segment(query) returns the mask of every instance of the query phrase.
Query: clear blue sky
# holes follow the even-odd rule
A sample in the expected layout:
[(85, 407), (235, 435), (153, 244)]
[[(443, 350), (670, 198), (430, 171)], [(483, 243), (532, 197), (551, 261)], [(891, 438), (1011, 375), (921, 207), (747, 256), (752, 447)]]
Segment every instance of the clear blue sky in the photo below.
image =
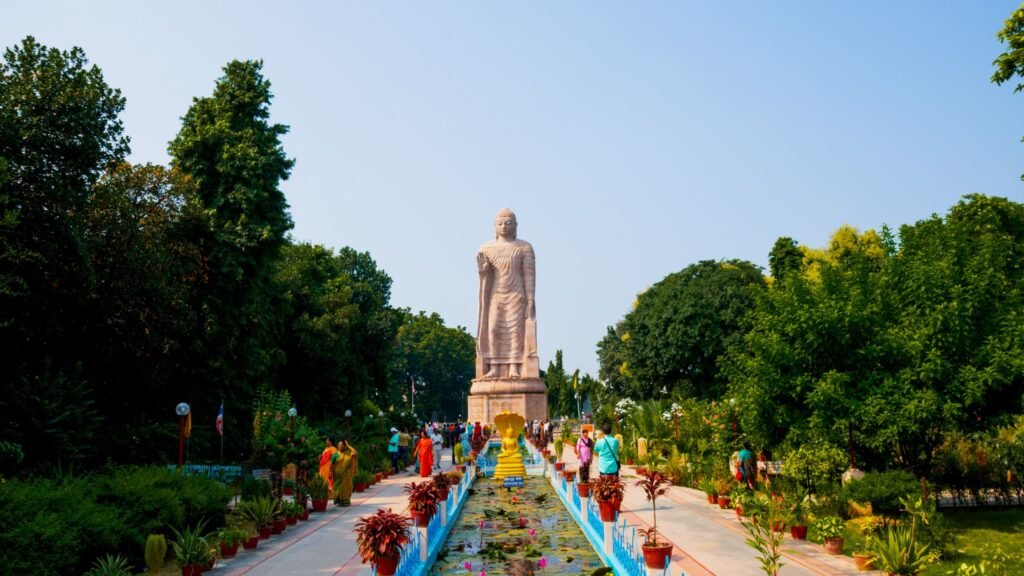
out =
[(449, 324), (476, 330), (475, 249), (493, 235), (493, 215), (505, 205), (518, 212), (520, 237), (532, 242), (538, 255), (538, 327), (542, 367), (562, 348), (568, 365), (596, 374), (595, 344), (628, 310), (637, 292), (700, 259), (742, 258), (767, 267), (767, 253), (779, 235), (820, 247), (842, 223), (864, 228), (910, 223), (947, 210), (964, 194), (978, 192), (1024, 201), (1023, 95), (990, 84), (991, 62), (1002, 49), (994, 35), (1018, 3), (1011, 1), (915, 2), (787, 2), (580, 1), (258, 2), (35, 2), (7, 5), (0, 20), (0, 40), (8, 47), (30, 34), (51, 47), (81, 46), (127, 99), (125, 119), (135, 162), (167, 163), (166, 149), (193, 97), (210, 94), (222, 66), (231, 59), (263, 59), (274, 90), (273, 120), (292, 127), (283, 144), (298, 164), (283, 187), (291, 207), (297, 240), (368, 251), (393, 279), (393, 305), (439, 312)]

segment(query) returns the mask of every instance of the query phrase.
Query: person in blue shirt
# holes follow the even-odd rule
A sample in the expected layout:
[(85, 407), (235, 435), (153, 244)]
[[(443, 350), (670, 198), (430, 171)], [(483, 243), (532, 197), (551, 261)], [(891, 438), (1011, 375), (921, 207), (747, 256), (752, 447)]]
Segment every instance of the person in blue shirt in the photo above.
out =
[(387, 450), (392, 464), (393, 472), (398, 475), (399, 469), (398, 464), (399, 450), (400, 434), (397, 428), (392, 427), (390, 431), (392, 435), (389, 441)]
[(756, 478), (757, 472), (756, 467), (755, 456), (749, 443), (745, 442), (742, 449), (739, 453), (739, 463), (738, 468), (749, 490), (754, 491), (756, 488)]
[(598, 459), (598, 468), (600, 476), (611, 476), (618, 477), (620, 468), (619, 457), (620, 444), (617, 438), (611, 436), (611, 425), (608, 423), (604, 423), (601, 428), (603, 436), (595, 442), (593, 450)]

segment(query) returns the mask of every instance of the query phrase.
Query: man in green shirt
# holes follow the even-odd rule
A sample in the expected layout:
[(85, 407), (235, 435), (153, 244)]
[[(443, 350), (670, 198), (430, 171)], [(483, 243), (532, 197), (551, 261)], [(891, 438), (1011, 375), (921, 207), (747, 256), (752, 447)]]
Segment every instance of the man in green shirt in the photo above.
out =
[(398, 430), (393, 427), (389, 430), (392, 434), (387, 447), (388, 454), (391, 460), (393, 471), (396, 475), (399, 471), (398, 465), (399, 447), (400, 435)]
[(620, 468), (619, 461), (619, 441), (611, 435), (611, 425), (608, 423), (604, 423), (601, 428), (603, 436), (595, 442), (593, 449), (598, 458), (598, 468), (601, 476), (611, 476), (618, 477)]

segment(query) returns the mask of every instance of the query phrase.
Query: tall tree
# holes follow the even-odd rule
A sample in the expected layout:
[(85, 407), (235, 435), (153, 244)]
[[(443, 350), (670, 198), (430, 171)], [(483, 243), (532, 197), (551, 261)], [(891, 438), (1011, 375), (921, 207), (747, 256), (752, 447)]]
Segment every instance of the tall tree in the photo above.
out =
[(90, 191), (106, 167), (123, 159), (130, 150), (119, 115), (125, 104), (120, 92), (107, 85), (99, 68), (90, 66), (81, 48), (64, 51), (48, 48), (28, 36), (19, 46), (5, 50), (0, 68), (0, 366), (1, 436), (23, 445), (27, 466), (34, 466), (50, 452), (60, 452), (71, 458), (86, 455), (94, 447), (87, 434), (95, 420), (91, 387), (82, 376), (83, 351), (89, 336), (85, 315), (92, 276), (84, 232), (84, 217)]
[(557, 418), (563, 416), (568, 416), (575, 413), (575, 407), (568, 406), (566, 399), (572, 392), (572, 385), (571, 376), (566, 373), (563, 362), (563, 354), (561, 350), (556, 350), (555, 359), (549, 362), (548, 368), (543, 374), (547, 390), (549, 418)]
[[(1004, 22), (1004, 27), (997, 33), (997, 37), (1001, 43), (1007, 44), (1008, 49), (997, 57), (992, 63), (997, 68), (990, 80), (999, 85), (1016, 78), (1024, 77), (1024, 4), (1011, 14), (1010, 18)], [(1017, 93), (1024, 90), (1024, 85), (1019, 80), (1013, 92)], [(1024, 181), (1024, 174), (1020, 177)]]
[(442, 317), (436, 313), (428, 314), (422, 311), (414, 315), (405, 309), (402, 313), (403, 321), (398, 330), (395, 353), (392, 365), (392, 389), (402, 406), (412, 406), (412, 390), (415, 386), (415, 413), (427, 418), (453, 421), (457, 418), (466, 416), (468, 391), (475, 369), (475, 339), (462, 327), (448, 328)]
[[(202, 245), (209, 271), (208, 283), (197, 297), (204, 316), (195, 361), (205, 367), (183, 384), (182, 395), (191, 395), (195, 405), (213, 411), (223, 397), (234, 406), (247, 406), (256, 386), (265, 381), (283, 357), (271, 339), (266, 321), (278, 304), (269, 292), (268, 279), (292, 223), (280, 182), (288, 178), (294, 162), (286, 156), (279, 138), (288, 132), (287, 126), (269, 123), (271, 95), (270, 82), (262, 76), (262, 61), (232, 61), (223, 68), (224, 75), (217, 80), (212, 97), (196, 98), (183, 118), (182, 129), (169, 145), (173, 167), (192, 177), (207, 222)], [(246, 446), (244, 439), (233, 438), (232, 446)]]
[(745, 330), (745, 316), (753, 309), (756, 296), (766, 287), (760, 268), (746, 261), (731, 260), (722, 262), (702, 261), (668, 276), (640, 295), (634, 309), (626, 316), (623, 340), (632, 386), (629, 395), (639, 398), (650, 398), (657, 390), (710, 399), (721, 397), (727, 383), (719, 374), (718, 359), (734, 341), (742, 337)]
[(779, 237), (775, 243), (769, 255), (769, 262), (770, 272), (775, 281), (784, 281), (785, 276), (794, 273), (799, 273), (802, 267), (803, 261), (803, 254), (795, 240), (788, 237)]

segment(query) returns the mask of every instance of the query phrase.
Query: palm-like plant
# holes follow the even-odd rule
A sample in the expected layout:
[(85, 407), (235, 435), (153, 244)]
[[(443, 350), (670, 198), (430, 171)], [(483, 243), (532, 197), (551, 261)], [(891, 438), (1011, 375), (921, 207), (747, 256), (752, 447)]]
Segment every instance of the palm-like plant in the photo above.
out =
[(638, 530), (645, 538), (645, 545), (652, 546), (658, 546), (658, 542), (657, 537), (656, 502), (659, 497), (665, 494), (672, 485), (668, 478), (661, 472), (654, 470), (649, 470), (634, 484), (643, 490), (648, 501), (652, 503), (652, 524), (651, 528)]
[(195, 528), (184, 527), (180, 532), (171, 526), (175, 538), (171, 543), (177, 560), (182, 566), (197, 565), (204, 565), (208, 563), (211, 557), (211, 548), (203, 534), (207, 521), (203, 520), (198, 523)]
[(266, 527), (277, 517), (280, 511), (279, 501), (272, 497), (259, 497), (253, 500), (241, 502), (236, 508), (236, 513), (254, 523), (256, 528), (259, 529)]
[(132, 571), (127, 559), (120, 555), (113, 555), (107, 554), (106, 556), (95, 561), (91, 570), (86, 573), (85, 576), (132, 576)]

